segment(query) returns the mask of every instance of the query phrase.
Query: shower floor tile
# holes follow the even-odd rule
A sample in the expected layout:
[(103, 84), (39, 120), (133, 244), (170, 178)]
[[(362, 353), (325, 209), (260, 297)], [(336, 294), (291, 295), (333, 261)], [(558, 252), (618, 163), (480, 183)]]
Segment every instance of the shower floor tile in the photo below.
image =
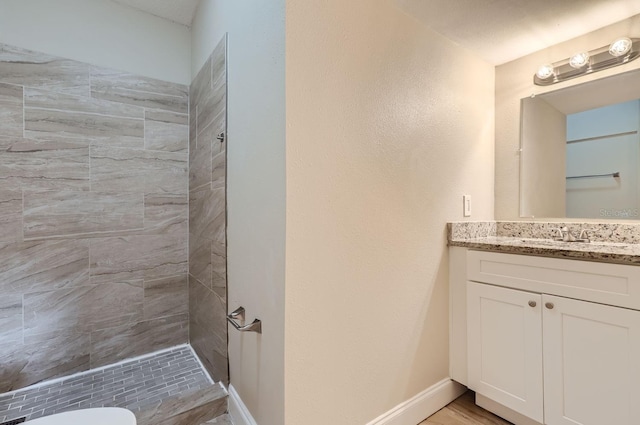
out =
[(182, 346), (155, 354), (151, 356), (88, 372), (51, 383), (46, 383), (20, 390), (13, 393), (0, 394), (0, 423), (25, 416), (27, 420), (35, 418), (77, 409), (100, 407), (121, 407), (129, 409), (135, 413), (164, 399), (187, 391), (203, 389), (213, 385), (188, 346)]

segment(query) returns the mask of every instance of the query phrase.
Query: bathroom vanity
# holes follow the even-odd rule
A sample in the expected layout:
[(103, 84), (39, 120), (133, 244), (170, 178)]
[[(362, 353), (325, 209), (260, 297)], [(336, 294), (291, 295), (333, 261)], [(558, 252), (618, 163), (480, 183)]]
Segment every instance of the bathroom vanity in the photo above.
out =
[(556, 242), (549, 238), (528, 238), (498, 235), (494, 234), (459, 236), (450, 230), (450, 373), (452, 378), (475, 391), (477, 404), (518, 425), (600, 425), (604, 424), (633, 425), (640, 423), (640, 266), (640, 252), (634, 244), (597, 242), (586, 244)]

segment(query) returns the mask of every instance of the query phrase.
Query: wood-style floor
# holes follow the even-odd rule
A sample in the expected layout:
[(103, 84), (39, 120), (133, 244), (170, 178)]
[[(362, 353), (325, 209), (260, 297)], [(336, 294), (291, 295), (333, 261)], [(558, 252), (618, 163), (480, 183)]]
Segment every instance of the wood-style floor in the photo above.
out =
[(469, 391), (418, 425), (512, 425), (512, 424), (475, 405), (474, 400), (475, 396), (473, 392)]

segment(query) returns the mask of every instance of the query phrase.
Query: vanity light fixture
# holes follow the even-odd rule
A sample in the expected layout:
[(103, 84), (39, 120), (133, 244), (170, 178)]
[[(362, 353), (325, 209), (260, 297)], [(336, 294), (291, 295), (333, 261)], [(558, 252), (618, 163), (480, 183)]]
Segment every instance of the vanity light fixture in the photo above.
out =
[(564, 81), (594, 72), (620, 65), (630, 62), (640, 56), (640, 39), (634, 38), (622, 37), (613, 41), (610, 45), (606, 46), (586, 52), (580, 52), (567, 59), (549, 64), (542, 65), (538, 70), (534, 76), (534, 84), (544, 86)]
[(580, 69), (587, 65), (589, 62), (590, 56), (588, 52), (584, 52), (573, 55), (569, 60), (569, 64), (572, 68), (576, 69)]
[(549, 78), (554, 75), (554, 69), (553, 65), (550, 64), (546, 64), (541, 66), (538, 70), (536, 74), (539, 79), (545, 80)]
[(609, 48), (609, 52), (612, 56), (617, 57), (622, 56), (626, 54), (630, 51), (633, 44), (632, 40), (626, 37), (624, 37), (616, 40), (611, 44)]

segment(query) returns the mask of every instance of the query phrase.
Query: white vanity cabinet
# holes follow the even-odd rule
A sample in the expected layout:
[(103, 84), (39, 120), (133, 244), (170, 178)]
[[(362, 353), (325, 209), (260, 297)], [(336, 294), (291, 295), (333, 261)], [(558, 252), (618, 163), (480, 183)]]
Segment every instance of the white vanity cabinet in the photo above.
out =
[(541, 295), (484, 284), (469, 282), (467, 287), (468, 337), (468, 386), (475, 391), (527, 417), (543, 422), (543, 356)]
[(545, 306), (542, 310), (543, 332), (544, 390), (544, 415), (546, 425), (640, 424), (640, 311), (632, 310), (565, 298), (545, 295), (542, 300)]
[(451, 259), (458, 271), (452, 273), (451, 300), (452, 304), (451, 353), (452, 377), (477, 392), (477, 403), (519, 425), (541, 424), (550, 425), (639, 425), (640, 418), (640, 267), (632, 266), (465, 250), (455, 252)]

